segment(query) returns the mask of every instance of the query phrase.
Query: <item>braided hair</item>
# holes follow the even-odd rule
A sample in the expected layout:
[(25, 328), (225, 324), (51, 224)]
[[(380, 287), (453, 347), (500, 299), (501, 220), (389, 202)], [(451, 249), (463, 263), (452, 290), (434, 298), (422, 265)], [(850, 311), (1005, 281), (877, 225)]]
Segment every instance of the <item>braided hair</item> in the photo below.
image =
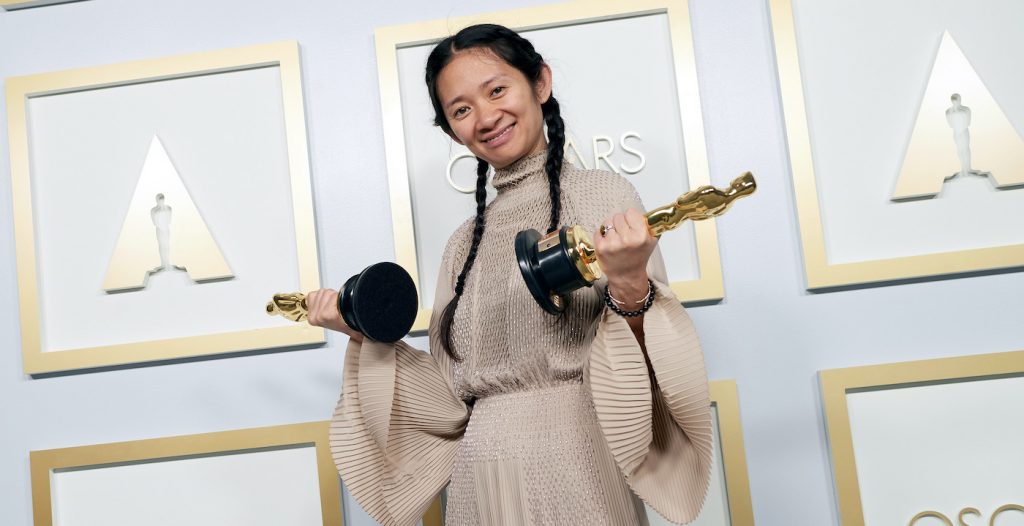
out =
[[(425, 78), (432, 105), (435, 112), (434, 124), (449, 134), (453, 134), (437, 92), (437, 80), (444, 67), (460, 52), (471, 49), (487, 49), (523, 74), (529, 82), (535, 84), (541, 77), (544, 65), (543, 58), (529, 41), (507, 27), (491, 24), (480, 24), (468, 27), (441, 41), (434, 47), (427, 60)], [(485, 227), (486, 190), (488, 163), (477, 157), (478, 165), (475, 197), (477, 206), (471, 247), (455, 284), (455, 295), (444, 309), (440, 318), (440, 338), (445, 351), (455, 361), (461, 360), (452, 348), (451, 333), (455, 312), (464, 289), (466, 279), (473, 265)], [(551, 210), (548, 232), (552, 232), (559, 227), (561, 211), (560, 178), (564, 155), (565, 129), (558, 102), (553, 95), (540, 105), (547, 130), (547, 155), (545, 170), (549, 183)]]

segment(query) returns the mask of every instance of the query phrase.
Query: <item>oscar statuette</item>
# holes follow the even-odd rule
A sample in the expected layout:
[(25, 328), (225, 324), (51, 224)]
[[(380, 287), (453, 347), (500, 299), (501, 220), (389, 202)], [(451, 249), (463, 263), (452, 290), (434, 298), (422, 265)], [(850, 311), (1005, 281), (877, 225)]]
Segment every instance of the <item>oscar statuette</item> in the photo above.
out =
[[(370, 266), (346, 281), (339, 291), (337, 307), (345, 323), (368, 338), (379, 342), (392, 343), (404, 337), (412, 327), (417, 313), (419, 300), (413, 280), (406, 270), (395, 263), (381, 262)], [(275, 294), (266, 305), (267, 314), (281, 316), (296, 322), (306, 321), (308, 313), (305, 295), (300, 292)]]
[[(566, 294), (583, 287), (588, 287), (603, 276), (596, 251), (590, 235), (581, 225), (566, 226), (544, 235), (533, 229), (525, 230), (518, 233), (515, 240), (515, 250), (521, 272), (529, 290), (540, 306), (549, 314), (558, 314), (566, 308)], [(645, 214), (649, 230), (653, 236), (658, 237), (665, 232), (676, 228), (686, 220), (703, 220), (723, 214), (736, 199), (749, 195), (755, 191), (756, 183), (752, 174), (747, 172), (732, 181), (728, 188), (721, 190), (709, 185), (702, 186), (681, 196), (673, 203), (655, 209)]]

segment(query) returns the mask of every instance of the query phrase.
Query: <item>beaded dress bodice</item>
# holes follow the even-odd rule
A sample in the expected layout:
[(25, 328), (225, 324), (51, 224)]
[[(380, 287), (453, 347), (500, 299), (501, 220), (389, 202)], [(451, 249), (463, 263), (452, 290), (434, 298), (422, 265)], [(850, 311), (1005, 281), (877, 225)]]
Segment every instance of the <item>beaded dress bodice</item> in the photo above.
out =
[[(519, 231), (532, 228), (545, 233), (550, 221), (551, 205), (548, 180), (544, 164), (547, 156), (540, 152), (496, 171), (492, 183), (499, 193), (486, 208), (484, 233), (453, 322), (452, 337), (455, 350), (463, 360), (454, 367), (456, 393), (465, 400), (533, 388), (554, 386), (565, 382), (580, 381), (588, 348), (595, 332), (593, 328), (603, 308), (601, 298), (593, 289), (585, 288), (572, 292), (566, 312), (559, 316), (552, 316), (541, 309), (528, 291), (519, 270), (513, 242)], [(606, 172), (580, 170), (566, 162), (562, 171), (562, 225), (582, 224), (591, 229), (608, 215), (613, 204), (606, 198), (619, 178)], [(471, 244), (473, 223), (472, 217), (454, 233), (444, 256), (456, 273), (462, 266)]]

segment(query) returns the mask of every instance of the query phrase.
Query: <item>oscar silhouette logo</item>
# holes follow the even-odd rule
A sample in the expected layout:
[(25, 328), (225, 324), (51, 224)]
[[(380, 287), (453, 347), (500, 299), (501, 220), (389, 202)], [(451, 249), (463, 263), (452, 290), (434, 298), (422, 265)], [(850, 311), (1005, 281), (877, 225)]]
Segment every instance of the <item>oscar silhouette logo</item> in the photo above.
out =
[[(154, 136), (121, 229), (102, 287), (107, 293), (143, 289), (151, 274), (176, 270), (186, 272), (194, 282), (228, 279), (234, 276), (205, 222), (158, 137)], [(156, 205), (151, 206), (155, 197)]]
[[(895, 201), (934, 198), (942, 191), (944, 183), (973, 176), (987, 177), (997, 190), (1007, 190), (1024, 186), (1024, 141), (951, 35), (947, 31), (942, 37), (917, 115), (913, 129), (891, 198)], [(952, 128), (952, 142), (948, 135)]]

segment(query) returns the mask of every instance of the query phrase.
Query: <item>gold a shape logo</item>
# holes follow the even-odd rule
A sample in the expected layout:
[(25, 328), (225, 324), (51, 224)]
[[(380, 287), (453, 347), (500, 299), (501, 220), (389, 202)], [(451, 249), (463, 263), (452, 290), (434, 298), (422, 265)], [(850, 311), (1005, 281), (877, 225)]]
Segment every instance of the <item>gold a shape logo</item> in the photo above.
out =
[(960, 177), (988, 176), (997, 189), (1006, 189), (1024, 186), (1024, 141), (948, 31), (943, 34), (920, 106), (912, 134), (892, 197), (894, 201), (935, 197), (942, 189), (944, 182)]
[(185, 271), (192, 280), (198, 282), (231, 278), (233, 274), (159, 138), (154, 136), (122, 226), (103, 284), (103, 290), (113, 292), (144, 288), (149, 275), (174, 269)]

